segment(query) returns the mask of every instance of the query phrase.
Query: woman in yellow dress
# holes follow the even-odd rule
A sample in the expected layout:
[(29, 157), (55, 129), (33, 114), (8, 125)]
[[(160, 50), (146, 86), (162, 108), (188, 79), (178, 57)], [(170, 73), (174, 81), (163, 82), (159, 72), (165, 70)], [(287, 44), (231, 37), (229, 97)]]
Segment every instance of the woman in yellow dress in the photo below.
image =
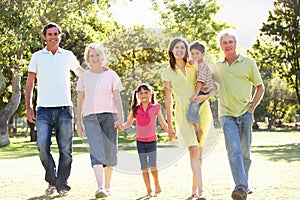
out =
[[(202, 151), (204, 140), (211, 123), (212, 117), (208, 101), (204, 102), (200, 109), (200, 123), (203, 133), (200, 141), (198, 144), (195, 132), (195, 127), (192, 123), (187, 121), (187, 116), (190, 99), (195, 94), (195, 83), (198, 70), (188, 63), (188, 45), (184, 38), (173, 38), (169, 44), (168, 51), (170, 65), (163, 70), (161, 76), (163, 81), (165, 94), (165, 99), (166, 113), (169, 129), (168, 133), (170, 138), (174, 137), (175, 132), (172, 126), (173, 98), (174, 96), (175, 104), (174, 116), (175, 122), (175, 129), (180, 141), (181, 140), (183, 145), (188, 148), (193, 176), (192, 196), (197, 198), (199, 200), (205, 200), (206, 198), (204, 194), (203, 188), (201, 167)], [(201, 97), (196, 101), (200, 102), (204, 99), (209, 98), (207, 97)]]

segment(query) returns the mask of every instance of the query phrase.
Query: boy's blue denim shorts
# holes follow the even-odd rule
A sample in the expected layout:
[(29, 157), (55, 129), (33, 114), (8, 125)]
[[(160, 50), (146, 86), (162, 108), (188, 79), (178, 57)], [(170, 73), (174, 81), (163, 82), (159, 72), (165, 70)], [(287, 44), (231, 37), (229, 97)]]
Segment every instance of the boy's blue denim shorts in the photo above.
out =
[[(191, 102), (188, 110), (188, 114), (187, 118), (189, 122), (198, 123), (200, 123), (200, 116), (199, 112), (200, 108), (203, 103), (203, 102), (198, 103), (194, 102)], [(209, 93), (199, 92), (199, 95), (205, 95)]]

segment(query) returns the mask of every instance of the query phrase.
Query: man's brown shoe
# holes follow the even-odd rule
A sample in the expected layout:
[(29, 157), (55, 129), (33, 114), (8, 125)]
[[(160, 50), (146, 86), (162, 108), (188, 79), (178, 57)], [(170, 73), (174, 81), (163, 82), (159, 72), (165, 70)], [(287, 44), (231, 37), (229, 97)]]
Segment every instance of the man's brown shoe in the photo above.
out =
[(246, 200), (247, 196), (247, 192), (241, 187), (234, 189), (234, 191), (233, 191), (231, 196), (233, 199)]

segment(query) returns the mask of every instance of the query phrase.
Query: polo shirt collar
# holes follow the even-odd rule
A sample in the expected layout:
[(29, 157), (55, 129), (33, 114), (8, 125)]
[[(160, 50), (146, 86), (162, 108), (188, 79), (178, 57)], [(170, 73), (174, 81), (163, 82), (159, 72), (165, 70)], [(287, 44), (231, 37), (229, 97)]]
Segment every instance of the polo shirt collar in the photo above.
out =
[[(240, 53), (236, 61), (240, 61), (239, 62), (243, 60), (244, 58)], [(223, 63), (227, 62), (225, 57), (221, 60), (222, 62)]]
[[(51, 51), (47, 50), (47, 47), (44, 47), (42, 50), (42, 52), (46, 54), (50, 52)], [(63, 51), (63, 49), (59, 47), (58, 48), (58, 49), (56, 53), (62, 53)]]

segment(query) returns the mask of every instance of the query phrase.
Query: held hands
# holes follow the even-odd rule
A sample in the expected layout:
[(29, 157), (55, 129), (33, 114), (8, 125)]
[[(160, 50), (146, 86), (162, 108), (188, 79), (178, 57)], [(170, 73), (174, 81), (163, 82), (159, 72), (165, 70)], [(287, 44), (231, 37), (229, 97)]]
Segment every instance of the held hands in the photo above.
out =
[(169, 128), (168, 133), (169, 141), (172, 142), (176, 136), (176, 132), (172, 129), (174, 128)]
[(114, 122), (114, 128), (117, 128), (119, 132), (125, 131), (124, 130), (124, 123), (117, 121), (118, 122)]

